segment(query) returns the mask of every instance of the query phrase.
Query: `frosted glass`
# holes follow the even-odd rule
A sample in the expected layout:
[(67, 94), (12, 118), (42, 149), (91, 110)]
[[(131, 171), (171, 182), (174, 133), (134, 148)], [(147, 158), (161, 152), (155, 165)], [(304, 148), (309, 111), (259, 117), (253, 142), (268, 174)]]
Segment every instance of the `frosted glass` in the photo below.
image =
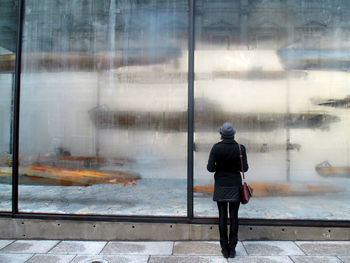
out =
[(79, 214), (156, 215), (186, 216), (187, 212), (187, 60), (187, 25), (186, 4), (175, 1), (164, 1), (160, 3), (145, 1), (118, 1), (114, 0), (94, 1), (41, 1), (27, 0), (25, 10), (22, 86), (21, 99), (20, 151), (21, 157), (19, 197), (19, 211)]
[(350, 51), (349, 32), (349, 20), (350, 4), (343, 1), (258, 1), (204, 1), (198, 0), (196, 4), (195, 96), (195, 146), (194, 182), (195, 186), (194, 201), (195, 215), (200, 217), (217, 216), (216, 204), (212, 200), (213, 175), (205, 170), (211, 146), (220, 139), (218, 128), (225, 121), (231, 121), (237, 129), (236, 140), (247, 147), (249, 170), (245, 176), (255, 189), (255, 196), (249, 204), (241, 207), (239, 213), (240, 217), (254, 218), (295, 219), (350, 219), (350, 203), (343, 200), (350, 199), (349, 106), (349, 73), (350, 65), (348, 57)]
[(14, 74), (15, 57), (17, 36), (17, 11), (18, 5), (17, 1), (2, 0), (0, 4), (1, 8), (0, 9), (0, 211), (11, 211), (12, 203), (12, 144), (13, 98)]
[(0, 199), (0, 211), (7, 211), (11, 210), (12, 188), (11, 183), (12, 185), (12, 135), (11, 122), (13, 114), (12, 113), (12, 107), (11, 103), (12, 93), (12, 74), (2, 74), (0, 71), (0, 190), (1, 194)]

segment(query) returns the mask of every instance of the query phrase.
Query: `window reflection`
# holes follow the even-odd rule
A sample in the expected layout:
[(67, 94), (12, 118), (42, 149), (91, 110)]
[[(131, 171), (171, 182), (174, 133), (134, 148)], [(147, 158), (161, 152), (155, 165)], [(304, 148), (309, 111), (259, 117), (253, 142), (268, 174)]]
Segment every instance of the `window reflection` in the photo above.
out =
[[(26, 0), (25, 7), (23, 45), (20, 129), (20, 211), (60, 213), (134, 215), (186, 215), (187, 93), (188, 1), (117, 1), (112, 0), (56, 1)], [(350, 28), (348, 20), (350, 5), (343, 1), (274, 1), (270, 0), (208, 1), (197, 0), (196, 4), (194, 153), (195, 193), (194, 207), (196, 216), (215, 216), (216, 207), (211, 198), (213, 179), (205, 169), (210, 148), (219, 138), (217, 129), (225, 121), (231, 121), (238, 128), (237, 140), (246, 145), (251, 167), (247, 177), (255, 189), (255, 197), (249, 205), (240, 210), (240, 216), (254, 218), (349, 219), (349, 205), (342, 200), (350, 197), (349, 184), (349, 50)], [(9, 211), (10, 204), (13, 86), (18, 5), (16, 1), (3, 1), (0, 16), (0, 189), (3, 194), (0, 203), (0, 210)], [(321, 206), (326, 200), (330, 204), (326, 209)]]
[(17, 38), (17, 16), (18, 2), (16, 1), (4, 0), (6, 1), (1, 1), (0, 16), (0, 191), (1, 195), (0, 200), (0, 211), (11, 211), (12, 199), (12, 176), (12, 137), (13, 103), (14, 72), (15, 70), (15, 57)]
[[(237, 129), (237, 140), (246, 146), (251, 169), (246, 175), (249, 181), (256, 189), (254, 201), (240, 211), (240, 216), (256, 218), (320, 218), (349, 219), (349, 206), (343, 205), (344, 195), (350, 197), (348, 189), (350, 160), (348, 152), (349, 146), (348, 73), (349, 65), (348, 56), (350, 44), (344, 38), (349, 30), (345, 15), (350, 9), (349, 4), (339, 1), (332, 1), (325, 4), (321, 1), (243, 1), (196, 1), (195, 102), (203, 101), (195, 104), (195, 215), (200, 216), (215, 216), (216, 205), (211, 199), (213, 178), (205, 169), (209, 151), (212, 145), (219, 140), (218, 127), (225, 121), (231, 121)], [(331, 205), (324, 208), (318, 205), (327, 201)]]
[(68, 1), (55, 5), (55, 1), (44, 1), (28, 0), (26, 4), (24, 33), (22, 87), (21, 98), (20, 165), (20, 198), (19, 207), (20, 211), (89, 214), (142, 215), (163, 215), (186, 216), (187, 122), (187, 34), (187, 21), (186, 4), (174, 1), (150, 2), (109, 0), (97, 1)]

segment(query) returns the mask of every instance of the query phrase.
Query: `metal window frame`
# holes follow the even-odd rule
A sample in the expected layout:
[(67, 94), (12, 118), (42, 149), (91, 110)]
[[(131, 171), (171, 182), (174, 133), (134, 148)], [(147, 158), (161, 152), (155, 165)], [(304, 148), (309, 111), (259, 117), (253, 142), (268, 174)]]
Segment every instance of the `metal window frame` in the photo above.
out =
[(20, 96), (21, 66), (22, 44), (22, 35), (24, 15), (24, 0), (18, 0), (18, 14), (17, 37), (16, 53), (15, 70), (15, 78), (14, 95), (13, 102), (14, 100), (13, 129), (13, 140), (12, 151), (13, 157), (12, 168), (12, 216), (18, 215), (18, 177), (19, 155), (19, 129), (20, 107)]
[(194, 218), (193, 195), (193, 179), (194, 175), (193, 172), (194, 156), (193, 152), (194, 132), (194, 45), (195, 37), (194, 32), (195, 6), (195, 0), (189, 0), (189, 25), (188, 32), (189, 36), (188, 41), (188, 53), (189, 51), (188, 60), (188, 133), (187, 131), (188, 138), (187, 149), (188, 147), (187, 164), (187, 192), (188, 190), (187, 199), (187, 211), (188, 219), (191, 220)]
[[(189, 19), (188, 32), (189, 37), (188, 42), (188, 118), (188, 135), (187, 140), (188, 144), (187, 155), (187, 216), (183, 217), (163, 216), (139, 216), (105, 215), (89, 214), (85, 215), (67, 214), (41, 213), (26, 213), (18, 211), (18, 182), (19, 150), (20, 101), (21, 71), (22, 37), (25, 6), (25, 0), (18, 0), (18, 23), (16, 57), (15, 74), (13, 128), (13, 165), (12, 169), (13, 173), (12, 180), (12, 212), (0, 212), (0, 217), (9, 217), (21, 219), (66, 220), (94, 221), (131, 222), (154, 223), (177, 223), (200, 224), (216, 224), (218, 220), (212, 217), (200, 218), (194, 216), (193, 197), (193, 166), (194, 162), (193, 155), (194, 113), (194, 71), (195, 27), (195, 0), (188, 0), (188, 17)], [(350, 220), (290, 219), (270, 219), (248, 218), (239, 218), (239, 225), (276, 226), (290, 226), (313, 227), (339, 227), (350, 228)]]

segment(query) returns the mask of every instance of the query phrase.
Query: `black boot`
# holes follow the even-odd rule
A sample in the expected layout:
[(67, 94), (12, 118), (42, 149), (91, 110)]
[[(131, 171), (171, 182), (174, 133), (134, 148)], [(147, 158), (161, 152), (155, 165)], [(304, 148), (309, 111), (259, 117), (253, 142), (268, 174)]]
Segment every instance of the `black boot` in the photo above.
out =
[(228, 258), (230, 253), (229, 246), (227, 240), (226, 242), (224, 241), (220, 241), (220, 244), (222, 249), (221, 251), (224, 258)]
[(236, 254), (235, 247), (236, 249), (236, 244), (238, 243), (230, 243), (229, 246), (229, 256), (230, 258), (234, 258)]

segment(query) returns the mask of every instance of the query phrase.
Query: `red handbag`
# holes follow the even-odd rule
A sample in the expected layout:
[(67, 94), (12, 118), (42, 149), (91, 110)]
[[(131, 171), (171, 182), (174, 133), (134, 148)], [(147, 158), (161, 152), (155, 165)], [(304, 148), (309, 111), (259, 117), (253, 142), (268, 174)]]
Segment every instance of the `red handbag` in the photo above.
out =
[[(253, 188), (249, 186), (245, 181), (242, 186), (243, 186), (241, 192), (241, 203), (243, 204), (247, 204), (252, 196), (253, 192)], [(245, 179), (244, 172), (242, 156), (241, 148), (240, 144), (238, 144), (240, 153), (240, 157), (241, 165), (242, 175), (243, 179)]]

